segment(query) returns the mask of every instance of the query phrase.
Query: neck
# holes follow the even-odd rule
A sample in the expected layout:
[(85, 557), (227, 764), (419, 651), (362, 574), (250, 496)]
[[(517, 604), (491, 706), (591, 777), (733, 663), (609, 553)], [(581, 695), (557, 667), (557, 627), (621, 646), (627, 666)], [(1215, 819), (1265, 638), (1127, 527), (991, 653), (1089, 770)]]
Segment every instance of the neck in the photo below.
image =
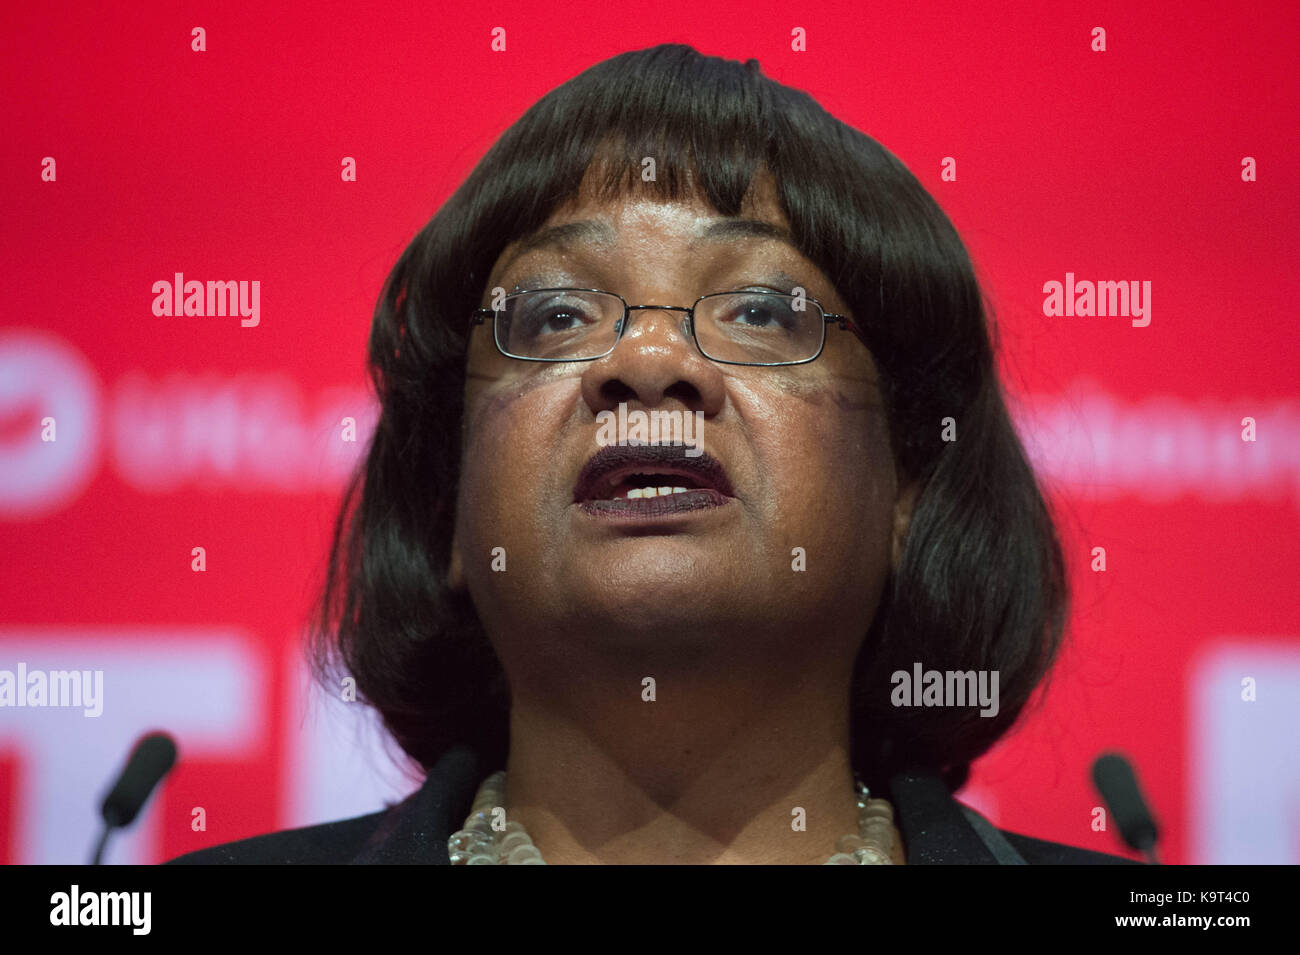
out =
[(512, 710), (506, 798), (507, 817), (521, 822), (546, 861), (555, 864), (805, 864), (825, 863), (840, 836), (859, 831), (849, 751), (849, 674), (840, 663), (840, 675), (766, 666), (749, 668), (733, 659), (730, 667), (658, 667), (654, 702), (644, 700), (643, 672), (576, 669), (585, 679), (546, 686), (512, 679)]

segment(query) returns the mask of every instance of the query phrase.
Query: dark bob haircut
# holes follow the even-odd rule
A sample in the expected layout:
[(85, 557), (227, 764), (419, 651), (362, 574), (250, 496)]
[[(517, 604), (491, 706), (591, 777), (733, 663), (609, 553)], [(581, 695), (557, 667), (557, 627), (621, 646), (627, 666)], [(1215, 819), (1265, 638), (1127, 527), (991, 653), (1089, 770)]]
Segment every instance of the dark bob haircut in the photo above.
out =
[[(369, 331), (369, 370), (382, 408), (368, 451), (346, 490), (308, 643), (314, 674), (335, 689), (342, 674), (355, 677), (357, 698), (375, 707), (395, 740), (426, 772), (453, 743), (469, 744), (490, 765), (505, 766), (510, 689), (469, 597), (445, 588), (459, 481), (469, 314), (482, 301), (489, 272), (505, 245), (539, 228), (562, 202), (575, 196), (589, 167), (602, 197), (616, 198), (637, 189), (672, 201), (694, 187), (720, 215), (736, 216), (757, 172), (769, 172), (800, 251), (826, 274), (864, 329), (879, 369), (895, 462), (905, 480), (921, 483), (899, 567), (892, 573), (856, 661), (852, 693), (852, 764), (868, 783), (883, 787), (896, 770), (923, 769), (942, 774), (953, 789), (962, 785), (974, 761), (1014, 723), (1056, 657), (1069, 604), (1061, 549), (1046, 503), (1007, 413), (996, 372), (985, 303), (964, 245), (941, 208), (899, 160), (874, 140), (831, 116), (808, 95), (764, 77), (755, 59), (742, 64), (673, 44), (625, 53), (593, 66), (543, 97), (507, 130), (405, 250), (387, 278)], [(893, 707), (890, 674), (918, 662), (928, 669), (998, 671), (1001, 705), (995, 717), (980, 717), (978, 707)], [(656, 158), (657, 179), (641, 182), (641, 158)], [(944, 418), (954, 418), (958, 440), (943, 440)]]

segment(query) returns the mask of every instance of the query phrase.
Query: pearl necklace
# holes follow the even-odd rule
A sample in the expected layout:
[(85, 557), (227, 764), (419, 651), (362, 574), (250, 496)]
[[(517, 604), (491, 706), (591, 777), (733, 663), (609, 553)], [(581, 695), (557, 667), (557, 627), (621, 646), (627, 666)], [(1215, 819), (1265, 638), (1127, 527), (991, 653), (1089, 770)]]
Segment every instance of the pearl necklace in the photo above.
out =
[[(452, 834), (448, 842), (451, 865), (546, 865), (521, 823), (508, 821), (501, 831), (492, 826), (492, 812), (504, 804), (506, 773), (499, 770), (488, 777), (477, 790), (471, 811), (462, 829)], [(869, 798), (869, 790), (859, 779), (855, 781), (860, 830), (858, 834), (846, 834), (837, 840), (834, 852), (825, 864), (893, 865), (891, 854), (898, 841), (898, 833), (893, 824), (894, 812), (887, 800)]]

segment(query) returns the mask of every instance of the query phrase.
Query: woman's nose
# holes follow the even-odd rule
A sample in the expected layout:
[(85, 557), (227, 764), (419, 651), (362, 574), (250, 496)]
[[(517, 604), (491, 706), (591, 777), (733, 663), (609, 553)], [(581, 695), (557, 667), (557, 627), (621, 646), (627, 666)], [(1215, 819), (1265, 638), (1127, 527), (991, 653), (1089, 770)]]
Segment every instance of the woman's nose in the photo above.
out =
[(676, 307), (662, 306), (635, 306), (629, 308), (622, 321), (621, 334), (617, 347), (622, 344), (624, 339), (631, 338), (648, 343), (652, 336), (666, 332), (676, 332), (669, 339), (679, 339), (689, 345), (694, 345), (690, 329), (690, 313)]
[(619, 339), (610, 354), (592, 363), (583, 376), (584, 397), (594, 413), (613, 409), (620, 402), (637, 402), (646, 407), (656, 407), (669, 398), (676, 398), (692, 410), (711, 415), (720, 411), (724, 400), (723, 377), (718, 365), (704, 357), (696, 347), (690, 327), (690, 314), (681, 308), (657, 307), (629, 308)]

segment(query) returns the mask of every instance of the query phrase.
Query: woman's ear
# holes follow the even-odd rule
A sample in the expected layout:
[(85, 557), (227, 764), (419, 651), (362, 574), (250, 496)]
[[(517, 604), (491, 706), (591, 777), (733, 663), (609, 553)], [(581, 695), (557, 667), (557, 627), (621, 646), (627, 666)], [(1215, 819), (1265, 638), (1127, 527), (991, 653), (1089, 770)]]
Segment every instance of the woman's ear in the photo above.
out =
[(900, 563), (903, 548), (910, 525), (911, 515), (921, 488), (919, 481), (913, 481), (907, 484), (900, 483), (893, 514), (893, 527), (891, 541), (891, 565), (896, 572)]

